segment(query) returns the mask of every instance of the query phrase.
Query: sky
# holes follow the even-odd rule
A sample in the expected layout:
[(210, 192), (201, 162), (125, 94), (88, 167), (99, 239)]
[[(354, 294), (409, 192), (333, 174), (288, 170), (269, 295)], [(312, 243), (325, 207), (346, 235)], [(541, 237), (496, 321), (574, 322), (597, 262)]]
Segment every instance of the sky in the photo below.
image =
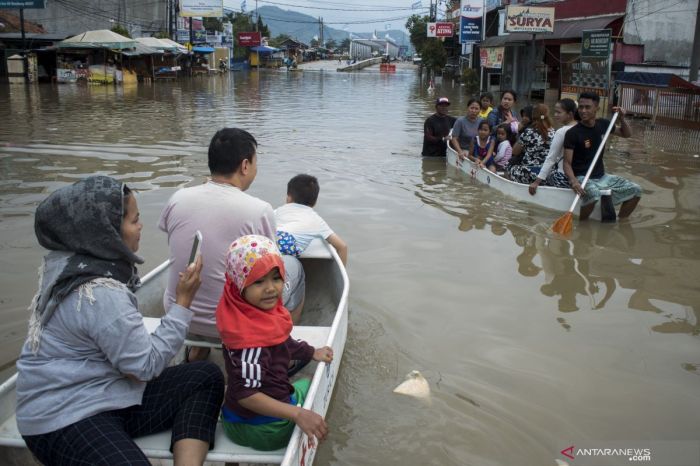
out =
[[(286, 10), (291, 10), (317, 17), (322, 17), (326, 25), (338, 29), (345, 29), (356, 32), (370, 32), (375, 30), (394, 29), (405, 30), (406, 19), (414, 13), (427, 14), (430, 0), (422, 0), (420, 9), (412, 9), (412, 5), (419, 0), (277, 0), (257, 0), (258, 7), (273, 6)], [(242, 0), (224, 0), (224, 5), (235, 10), (240, 10)], [(246, 11), (254, 10), (256, 6), (256, 0), (246, 0)]]

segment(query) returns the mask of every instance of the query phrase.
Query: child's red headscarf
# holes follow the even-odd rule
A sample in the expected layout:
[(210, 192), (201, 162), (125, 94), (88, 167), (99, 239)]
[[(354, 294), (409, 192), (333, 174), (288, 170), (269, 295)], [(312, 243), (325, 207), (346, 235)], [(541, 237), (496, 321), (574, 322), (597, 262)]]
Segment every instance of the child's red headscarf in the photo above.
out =
[(267, 237), (256, 235), (245, 235), (232, 243), (227, 254), (226, 281), (222, 295), (216, 310), (216, 324), (223, 343), (228, 349), (238, 349), (277, 345), (287, 340), (293, 326), (289, 311), (282, 305), (281, 296), (274, 308), (269, 310), (260, 309), (248, 303), (242, 296), (242, 290), (277, 267), (281, 275), (285, 276), (284, 264), (275, 243)]

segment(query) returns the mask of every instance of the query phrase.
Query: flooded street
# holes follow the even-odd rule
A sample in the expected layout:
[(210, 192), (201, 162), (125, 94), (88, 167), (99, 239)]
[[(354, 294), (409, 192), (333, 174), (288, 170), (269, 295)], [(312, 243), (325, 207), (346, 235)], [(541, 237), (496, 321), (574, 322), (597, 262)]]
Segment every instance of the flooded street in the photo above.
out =
[[(302, 72), (254, 72), (129, 88), (64, 86), (0, 86), (0, 332), (2, 381), (14, 371), (14, 362), (27, 332), (27, 307), (36, 288), (38, 266), (43, 253), (33, 234), (33, 213), (37, 203), (55, 189), (92, 173), (121, 178), (137, 191), (144, 226), (140, 254), (146, 258), (141, 275), (167, 257), (166, 236), (155, 227), (161, 209), (177, 187), (203, 181), (207, 173), (206, 148), (213, 133), (226, 125), (247, 128), (259, 141), (258, 177), (249, 192), (277, 206), (284, 202), (287, 180), (299, 172), (317, 175), (321, 188), (317, 211), (349, 244), (350, 326), (345, 353), (328, 418), (331, 434), (317, 456), (317, 465), (553, 465), (569, 445), (601, 446), (615, 440), (650, 446), (659, 441), (697, 441), (700, 437), (700, 146), (696, 136), (671, 128), (646, 129), (644, 121), (633, 121), (634, 138), (614, 140), (605, 157), (607, 170), (640, 183), (644, 192), (640, 205), (627, 224), (576, 223), (570, 240), (555, 239), (546, 229), (562, 214), (518, 202), (461, 176), (442, 160), (420, 158), (423, 120), (434, 111), (433, 102), (417, 73), (405, 70), (386, 76), (370, 70), (354, 74), (306, 71)], [(429, 380), (433, 396), (430, 405), (391, 392), (415, 368)], [(468, 95), (446, 82), (438, 92), (452, 99), (451, 115), (464, 114)]]

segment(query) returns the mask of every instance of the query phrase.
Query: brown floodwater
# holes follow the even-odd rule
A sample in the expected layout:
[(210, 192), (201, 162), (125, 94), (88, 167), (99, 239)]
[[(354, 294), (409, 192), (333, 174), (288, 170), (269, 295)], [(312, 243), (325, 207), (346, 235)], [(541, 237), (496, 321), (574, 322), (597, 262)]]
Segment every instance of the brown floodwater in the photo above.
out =
[[(206, 177), (206, 147), (213, 133), (225, 125), (247, 128), (259, 141), (259, 172), (250, 192), (276, 206), (284, 201), (287, 179), (300, 172), (315, 174), (322, 183), (318, 211), (350, 245), (349, 272), (351, 280), (349, 338), (328, 420), (332, 433), (319, 452), (318, 465), (554, 465), (562, 449), (575, 444), (594, 446), (611, 441), (698, 441), (700, 437), (700, 152), (699, 133), (632, 122), (636, 134), (629, 140), (614, 140), (606, 155), (607, 170), (637, 181), (645, 195), (628, 224), (577, 223), (571, 240), (556, 239), (546, 229), (561, 214), (518, 202), (464, 178), (441, 160), (420, 158), (423, 120), (433, 111), (432, 99), (417, 74), (405, 70), (389, 76), (370, 71), (353, 74), (306, 71), (302, 73), (256, 72), (127, 88), (63, 86), (0, 86), (0, 361), (3, 380), (11, 374), (27, 329), (27, 307), (35, 290), (42, 251), (33, 235), (33, 210), (49, 192), (92, 173), (118, 177), (137, 190), (144, 225), (141, 254), (147, 259), (143, 272), (157, 265), (166, 256), (166, 238), (156, 227), (159, 211), (176, 188)], [(431, 382), (432, 404), (426, 404), (391, 392), (415, 368)], [(451, 97), (453, 115), (465, 110), (467, 97), (459, 87), (446, 82), (438, 92)]]

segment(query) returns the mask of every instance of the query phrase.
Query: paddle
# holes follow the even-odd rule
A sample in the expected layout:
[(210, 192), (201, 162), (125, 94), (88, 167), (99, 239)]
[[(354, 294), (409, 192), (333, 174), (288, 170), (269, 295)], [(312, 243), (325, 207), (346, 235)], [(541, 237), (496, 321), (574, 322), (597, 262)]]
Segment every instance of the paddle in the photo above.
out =
[[(566, 236), (570, 235), (573, 229), (573, 212), (581, 196), (577, 193), (575, 198), (569, 210), (563, 215), (553, 224), (552, 229), (555, 233)], [(613, 129), (618, 116), (618, 112), (615, 112), (613, 115), (609, 125), (593, 159), (581, 184), (581, 188), (584, 189), (597, 162), (604, 148), (608, 138)]]

